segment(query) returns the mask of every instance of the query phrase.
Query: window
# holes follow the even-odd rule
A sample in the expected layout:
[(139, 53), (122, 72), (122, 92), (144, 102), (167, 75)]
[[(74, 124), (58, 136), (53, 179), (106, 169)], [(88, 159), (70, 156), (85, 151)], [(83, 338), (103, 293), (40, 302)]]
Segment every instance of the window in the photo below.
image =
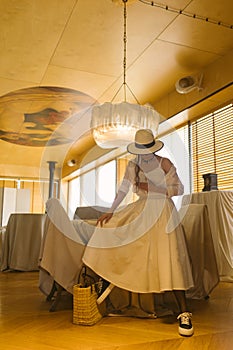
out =
[(80, 206), (80, 196), (81, 198), (80, 192), (81, 194), (80, 187), (80, 177), (75, 178), (69, 182), (69, 189), (68, 206), (67, 210), (69, 218), (72, 219), (73, 219), (75, 211), (78, 206)]
[[(175, 166), (179, 177), (181, 181), (184, 186), (184, 193), (190, 193), (190, 173), (189, 168), (190, 170), (189, 161), (190, 157), (189, 156), (189, 148), (188, 125), (185, 126), (165, 136), (160, 138), (164, 142), (164, 146), (157, 154), (163, 157), (169, 158)], [(172, 198), (177, 208), (181, 207), (181, 200), (182, 200), (181, 196), (177, 196)]]
[(116, 193), (116, 162), (117, 161), (113, 160), (101, 166), (96, 169), (96, 205), (110, 207), (115, 197)]
[(188, 125), (185, 126), (161, 138), (164, 143), (164, 146), (157, 154), (163, 157), (169, 158), (175, 166), (177, 170), (178, 175), (182, 182), (184, 186), (184, 192), (189, 194), (190, 190), (190, 186), (189, 163), (189, 158)]
[(84, 174), (80, 177), (80, 205), (83, 206), (91, 206), (95, 205), (96, 201), (96, 178), (95, 180), (96, 170), (94, 169)]
[[(130, 154), (126, 154), (122, 156), (117, 158), (117, 189), (118, 189), (122, 182), (125, 172), (127, 165), (129, 161), (135, 158), (135, 155)], [(123, 200), (120, 205), (122, 206), (127, 205), (136, 200), (137, 200), (138, 196), (134, 193), (131, 191), (129, 191), (125, 198)]]
[[(2, 177), (4, 178), (0, 178), (0, 188), (13, 188), (24, 189), (30, 191), (30, 213), (44, 213), (46, 208), (45, 209), (45, 204), (48, 199), (49, 193), (49, 181), (41, 178), (40, 180), (27, 178), (28, 179), (22, 178), (6, 178)], [(56, 197), (58, 192), (59, 186), (59, 181), (54, 180), (54, 187), (53, 189)]]
[(193, 175), (193, 191), (196, 192), (202, 191), (204, 185), (203, 174), (216, 173), (218, 180), (218, 190), (229, 190), (233, 188), (233, 179), (232, 175), (233, 163), (233, 105), (231, 104), (208, 115), (199, 119), (191, 124), (192, 138), (192, 153)]
[(116, 193), (116, 160), (113, 160), (106, 163), (79, 176), (69, 181), (68, 214), (70, 218), (72, 218), (77, 207), (80, 206), (91, 206), (98, 205), (103, 206), (110, 207), (115, 197)]

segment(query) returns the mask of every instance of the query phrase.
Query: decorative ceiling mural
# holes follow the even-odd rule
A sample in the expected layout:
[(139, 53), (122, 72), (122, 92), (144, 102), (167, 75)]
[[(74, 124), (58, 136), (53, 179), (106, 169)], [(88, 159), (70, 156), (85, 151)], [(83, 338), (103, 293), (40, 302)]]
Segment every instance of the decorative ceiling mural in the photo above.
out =
[(65, 128), (60, 128), (63, 132), (55, 132), (62, 124), (74, 119), (69, 117), (77, 116), (82, 112), (86, 110), (96, 102), (92, 97), (79, 91), (65, 88), (55, 87), (34, 87), (30, 88), (18, 90), (3, 96), (0, 99), (0, 139), (4, 141), (20, 145), (39, 147), (59, 145), (72, 142), (73, 140)]

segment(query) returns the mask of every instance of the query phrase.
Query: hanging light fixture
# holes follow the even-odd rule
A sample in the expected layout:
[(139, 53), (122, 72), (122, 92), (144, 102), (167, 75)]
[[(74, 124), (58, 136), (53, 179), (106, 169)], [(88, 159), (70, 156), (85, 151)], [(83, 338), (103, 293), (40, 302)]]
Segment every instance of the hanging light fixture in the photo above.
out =
[[(126, 23), (127, 15), (126, 4), (128, 0), (122, 0), (124, 7), (124, 39), (123, 37), (124, 45), (123, 76), (123, 82), (111, 102), (107, 102), (103, 104), (94, 106), (92, 112), (91, 126), (95, 142), (102, 148), (112, 148), (125, 146), (134, 140), (135, 132), (139, 129), (151, 129), (156, 137), (160, 118), (159, 113), (154, 110), (150, 105), (140, 105), (136, 97), (126, 82), (126, 45), (127, 41), (126, 30)], [(122, 88), (124, 93), (124, 101), (120, 103), (113, 103), (113, 101)], [(126, 90), (127, 88), (134, 98), (136, 102), (135, 104), (129, 103), (126, 100)]]

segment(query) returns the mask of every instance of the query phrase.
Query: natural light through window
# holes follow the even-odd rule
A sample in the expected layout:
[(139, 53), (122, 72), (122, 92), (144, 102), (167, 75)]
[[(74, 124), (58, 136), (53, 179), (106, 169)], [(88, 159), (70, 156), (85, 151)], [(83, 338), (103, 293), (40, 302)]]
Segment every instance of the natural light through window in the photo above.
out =
[(109, 162), (104, 165), (97, 168), (96, 179), (96, 204), (98, 205), (110, 207), (115, 197), (116, 192), (116, 161), (114, 160)]

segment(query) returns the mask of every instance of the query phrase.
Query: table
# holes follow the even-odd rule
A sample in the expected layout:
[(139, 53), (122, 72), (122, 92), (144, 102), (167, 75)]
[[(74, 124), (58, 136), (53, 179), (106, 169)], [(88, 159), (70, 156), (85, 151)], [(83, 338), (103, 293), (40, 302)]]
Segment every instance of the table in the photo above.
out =
[(194, 282), (194, 286), (186, 292), (186, 297), (194, 299), (200, 299), (207, 298), (219, 282), (219, 275), (217, 265), (216, 256), (214, 248), (208, 213), (208, 207), (204, 204), (190, 204), (181, 207), (179, 211), (180, 219), (184, 229), (192, 270)]
[(43, 232), (44, 224), (46, 216), (45, 214), (38, 214), (24, 213), (16, 214), (11, 214), (6, 228), (2, 250), (2, 256), (1, 271), (9, 270), (30, 271), (38, 270), (38, 262)]
[(213, 242), (216, 255), (218, 269), (221, 280), (233, 282), (233, 191), (211, 191), (207, 192), (194, 193), (189, 195), (184, 195), (182, 201), (182, 205), (188, 205), (189, 203), (206, 204), (208, 209), (209, 216), (212, 236), (213, 238)]
[[(53, 295), (53, 289), (54, 283), (65, 290), (72, 294), (74, 285), (78, 282), (81, 269), (83, 265), (83, 257), (86, 247), (75, 229), (75, 223), (70, 220), (64, 209), (57, 199), (53, 199), (53, 205), (47, 206), (46, 210), (47, 215), (41, 249), (40, 257), (39, 290), (51, 300), (51, 295)], [(123, 310), (125, 316), (144, 317), (148, 317), (148, 313), (152, 315), (155, 309), (158, 317), (172, 314), (170, 310), (165, 305), (172, 306), (172, 311), (179, 312), (173, 293), (156, 294), (152, 293), (132, 293), (118, 287), (114, 287), (109, 297), (110, 303), (105, 305), (107, 309), (111, 304), (118, 310)], [(210, 241), (211, 234), (208, 236), (207, 225), (207, 221), (204, 219), (206, 215), (206, 207), (204, 204), (201, 208), (201, 214), (199, 223), (203, 223), (203, 241), (202, 248), (204, 257), (201, 264), (199, 257), (200, 247), (199, 240), (194, 237), (190, 237), (190, 251), (193, 259), (192, 251), (197, 252), (193, 260), (194, 266), (193, 271), (195, 275), (195, 287), (188, 291), (187, 297), (192, 298), (203, 299), (209, 295), (218, 282), (219, 278), (215, 259), (213, 246)], [(85, 208), (85, 215), (82, 222), (85, 225), (85, 218), (89, 217), (88, 223), (92, 221), (95, 226), (96, 220), (89, 219), (94, 211), (90, 207), (90, 212), (86, 214), (89, 208)], [(97, 274), (97, 272), (92, 271), (88, 271), (89, 274)], [(49, 311), (54, 311), (54, 303)], [(187, 238), (190, 231), (187, 230)], [(185, 220), (182, 221), (185, 227)], [(193, 220), (195, 224), (197, 220)], [(182, 218), (184, 216), (180, 213)]]
[[(39, 287), (40, 291), (47, 296), (47, 300), (51, 300), (52, 291), (54, 282), (73, 295), (73, 286), (78, 283), (80, 272), (83, 266), (82, 257), (85, 250), (85, 245), (80, 244), (77, 234), (65, 211), (61, 207), (58, 216), (60, 222), (55, 223), (48, 217), (46, 218), (45, 227), (41, 248), (40, 258)], [(156, 303), (156, 313), (158, 317), (162, 315), (171, 315), (171, 310), (167, 309), (164, 305), (167, 301), (168, 305), (174, 304), (174, 299), (171, 293), (165, 296), (157, 294), (155, 299), (154, 293), (145, 293), (143, 294), (131, 293), (125, 290), (115, 287), (110, 295), (110, 305), (113, 305), (117, 310), (121, 309), (124, 316), (142, 317), (143, 318), (153, 314)], [(50, 311), (54, 311), (57, 303), (55, 298), (55, 302), (51, 306)], [(88, 273), (96, 277), (96, 274), (89, 269)], [(108, 306), (102, 305), (103, 309)], [(65, 224), (62, 228), (60, 224)], [(103, 313), (107, 313), (106, 309)]]
[(5, 227), (1, 227), (0, 230), (0, 263), (1, 265), (2, 257), (2, 248), (4, 239), (5, 229), (6, 229)]

